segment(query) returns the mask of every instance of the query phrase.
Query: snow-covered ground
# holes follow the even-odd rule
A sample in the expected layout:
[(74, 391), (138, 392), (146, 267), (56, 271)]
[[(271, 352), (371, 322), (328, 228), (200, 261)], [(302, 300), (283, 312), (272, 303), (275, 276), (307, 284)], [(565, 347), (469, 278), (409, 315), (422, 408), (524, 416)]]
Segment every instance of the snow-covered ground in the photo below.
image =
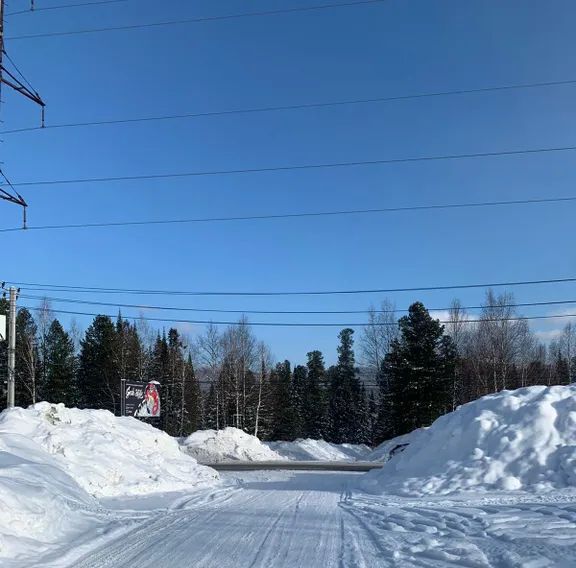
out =
[(347, 462), (362, 461), (369, 458), (368, 457), (371, 452), (371, 447), (365, 445), (345, 444), (334, 444), (322, 440), (306, 439), (299, 439), (293, 442), (267, 442), (266, 445), (286, 459), (301, 461), (334, 461)]
[(186, 453), (202, 463), (217, 463), (229, 461), (273, 461), (283, 459), (281, 455), (271, 449), (257, 438), (237, 428), (228, 427), (221, 430), (203, 430), (195, 432), (181, 441), (181, 449)]
[[(533, 568), (572, 567), (576, 565), (576, 497), (562, 494), (538, 496), (513, 493), (476, 496), (448, 500), (440, 498), (415, 499), (399, 497), (370, 496), (353, 491), (361, 474), (313, 472), (245, 472), (223, 474), (225, 485), (196, 492), (192, 495), (166, 498), (161, 508), (142, 510), (141, 504), (115, 500), (117, 510), (109, 513), (107, 530), (87, 535), (63, 554), (46, 556), (34, 564), (7, 564), (6, 568), (154, 568), (158, 566), (212, 568), (366, 568), (379, 567), (436, 568), (459, 567), (490, 568)], [(158, 500), (149, 504), (155, 508), (161, 504)]]
[(97, 498), (108, 496), (142, 495), (155, 492), (188, 491), (218, 483), (218, 473), (198, 464), (194, 459), (181, 453), (177, 442), (166, 434), (133, 418), (118, 418), (106, 411), (69, 409), (61, 405), (40, 403), (27, 409), (16, 408), (0, 413), (0, 565), (5, 566), (5, 558), (34, 555), (38, 550), (46, 551), (104, 522), (106, 514)]
[[(0, 415), (0, 565), (4, 568), (150, 568), (159, 566), (221, 568), (296, 567), (349, 568), (388, 567), (561, 568), (576, 567), (576, 387), (534, 387), (487, 396), (437, 420), (431, 427), (378, 448), (380, 459), (388, 459), (381, 470), (364, 475), (355, 473), (267, 471), (222, 474), (222, 480), (216, 484), (215, 474), (179, 451), (177, 442), (145, 425), (93, 411), (71, 411), (45, 404)], [(126, 458), (117, 445), (116, 436), (122, 445), (141, 457)], [(252, 451), (272, 451), (268, 446), (248, 440)], [(408, 439), (410, 443), (401, 454), (390, 447)], [(109, 474), (135, 471), (133, 483), (127, 474)], [(190, 476), (190, 486), (184, 486), (186, 471)], [(167, 480), (159, 480), (163, 470), (168, 471)], [(151, 492), (155, 486), (171, 493)], [(237, 441), (242, 438), (237, 430), (231, 437)], [(243, 453), (243, 442), (232, 453)], [(100, 465), (98, 455), (108, 452)]]

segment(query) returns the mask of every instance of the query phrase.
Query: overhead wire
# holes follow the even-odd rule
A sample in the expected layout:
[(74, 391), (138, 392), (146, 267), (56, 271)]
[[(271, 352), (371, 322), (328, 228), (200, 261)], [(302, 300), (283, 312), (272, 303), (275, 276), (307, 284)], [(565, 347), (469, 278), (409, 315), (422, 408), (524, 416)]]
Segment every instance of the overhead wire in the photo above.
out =
[(25, 229), (21, 227), (12, 227), (0, 229), (0, 233), (27, 231), (36, 231), (93, 228), (111, 228), (116, 227), (208, 223), (273, 220), (307, 218), (376, 214), (442, 210), (488, 207), (546, 204), (567, 203), (576, 201), (576, 196), (566, 196), (568, 197), (544, 198), (482, 202), (420, 205), (365, 209), (358, 209), (316, 212), (300, 212), (296, 213), (217, 217), (175, 219), (105, 222), (61, 224), (29, 226)]
[(136, 181), (162, 179), (175, 179), (179, 178), (245, 174), (328, 169), (396, 164), (455, 160), (529, 155), (567, 152), (576, 150), (576, 146), (560, 146), (556, 147), (536, 148), (470, 153), (407, 157), (339, 162), (332, 162), (279, 166), (244, 168), (220, 170), (211, 170), (175, 173), (137, 175), (123, 176), (112, 176), (88, 178), (78, 178), (54, 180), (43, 180), (19, 182), (13, 185), (18, 186), (44, 186), (95, 183), (105, 183), (123, 181)]
[(309, 6), (257, 11), (233, 14), (180, 19), (167, 21), (125, 25), (119, 26), (113, 26), (56, 32), (48, 32), (33, 34), (28, 34), (12, 36), (7, 38), (9, 41), (29, 39), (70, 36), (119, 31), (127, 31), (139, 29), (153, 28), (170, 26), (222, 21), (255, 17), (262, 17), (296, 13), (300, 13), (359, 6), (381, 4), (389, 1), (387, 0), (361, 0), (354, 2), (344, 2), (321, 4)]
[(494, 282), (407, 287), (363, 289), (343, 290), (276, 291), (184, 291), (122, 288), (78, 286), (28, 282), (12, 280), (8, 280), (4, 282), (18, 287), (23, 290), (34, 291), (52, 291), (61, 292), (123, 294), (134, 295), (198, 296), (235, 296), (242, 297), (307, 296), (352, 295), (374, 294), (425, 291), (435, 291), (507, 287), (569, 283), (576, 282), (576, 277), (516, 281)]
[(52, 10), (56, 10), (80, 7), (87, 7), (104, 5), (109, 4), (123, 3), (130, 0), (97, 0), (92, 2), (85, 2), (64, 4), (48, 6), (32, 7), (28, 9), (9, 12), (5, 14), (6, 17), (11, 16), (33, 13)]
[[(192, 312), (248, 314), (287, 315), (342, 315), (375, 313), (384, 314), (407, 313), (409, 309), (378, 309), (374, 308), (361, 310), (271, 310), (196, 308), (172, 306), (164, 306), (115, 302), (106, 302), (47, 296), (30, 295), (20, 293), (21, 298), (33, 300), (44, 300), (57, 303), (65, 303), (148, 310)], [(547, 301), (508, 303), (493, 305), (482, 305), (460, 306), (460, 310), (468, 310), (502, 308), (538, 307), (576, 304), (576, 300), (552, 300)], [(452, 307), (435, 308), (429, 307), (428, 312), (442, 312), (449, 311)]]
[(356, 105), (360, 105), (402, 101), (429, 98), (498, 92), (504, 91), (576, 85), (576, 79), (567, 79), (569, 80), (523, 83), (476, 88), (428, 92), (393, 96), (362, 98), (339, 101), (331, 101), (273, 106), (255, 107), (240, 109), (228, 109), (212, 111), (159, 115), (153, 116), (64, 123), (49, 125), (42, 127), (29, 127), (1, 131), (1, 134), (11, 134), (29, 132), (40, 130), (68, 129), (73, 128), (113, 125), (121, 125), (145, 122), (201, 118), (236, 115), (327, 108)]
[[(385, 327), (396, 326), (397, 322), (351, 323), (313, 322), (257, 322), (198, 320), (157, 318), (148, 316), (130, 317), (121, 316), (125, 319), (137, 321), (149, 321), (171, 323), (181, 323), (203, 325), (250, 326), (267, 327), (325, 327), (352, 328), (365, 327), (369, 325), (373, 325), (379, 327)], [(485, 317), (477, 319), (453, 320), (438, 320), (442, 324), (449, 324), (453, 323), (466, 324), (488, 322), (513, 321), (540, 320), (567, 318), (576, 318), (576, 313), (564, 314), (532, 316), (522, 316), (502, 318), (495, 318)], [(65, 310), (51, 310), (54, 313), (73, 315), (88, 316), (92, 317), (101, 316), (113, 318), (118, 315), (102, 314), (87, 312), (80, 312)], [(21, 306), (27, 309), (39, 311), (44, 309), (39, 307), (27, 306)]]

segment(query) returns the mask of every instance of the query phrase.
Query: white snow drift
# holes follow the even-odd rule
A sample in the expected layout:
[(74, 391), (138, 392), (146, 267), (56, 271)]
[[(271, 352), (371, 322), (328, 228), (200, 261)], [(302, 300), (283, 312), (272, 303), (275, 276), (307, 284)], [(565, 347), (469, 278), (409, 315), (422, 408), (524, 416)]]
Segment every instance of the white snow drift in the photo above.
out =
[(301, 461), (328, 461), (351, 462), (367, 459), (371, 451), (370, 447), (365, 445), (345, 444), (335, 444), (327, 442), (323, 440), (305, 439), (299, 439), (292, 442), (281, 441), (273, 442), (267, 442), (266, 445), (286, 459)]
[(68, 534), (82, 529), (89, 521), (90, 514), (97, 510), (97, 502), (80, 487), (41, 446), (21, 435), (0, 433), (0, 558), (13, 557), (26, 553), (30, 555), (50, 544), (58, 542)]
[(105, 410), (88, 410), (70, 409), (61, 404), (56, 405), (42, 402), (25, 409), (17, 408), (3, 412), (0, 416), (0, 436), (7, 434), (18, 434), (34, 441), (47, 451), (62, 470), (67, 473), (87, 492), (97, 497), (175, 491), (213, 482), (219, 477), (215, 471), (200, 465), (193, 459), (181, 453), (177, 441), (168, 435), (149, 425), (131, 417), (117, 417)]
[(71, 540), (97, 523), (102, 510), (96, 497), (130, 495), (191, 489), (198, 486), (215, 484), (219, 476), (215, 471), (200, 465), (192, 458), (183, 454), (174, 439), (149, 425), (132, 418), (119, 418), (107, 411), (69, 409), (60, 404), (39, 403), (26, 409), (16, 408), (0, 413), (0, 559), (32, 556), (37, 552), (45, 552), (47, 547)]
[(361, 485), (369, 491), (378, 492), (384, 491), (409, 495), (444, 494), (465, 490), (549, 490), (576, 486), (576, 386), (536, 386), (490, 395), (462, 406), (455, 411), (440, 418), (428, 429), (422, 432), (402, 453), (395, 457), (380, 471), (367, 474)]
[(220, 430), (204, 430), (195, 432), (181, 441), (183, 451), (204, 463), (215, 463), (229, 461), (272, 461), (284, 459), (279, 454), (264, 444), (256, 437), (246, 433), (239, 429), (230, 427)]

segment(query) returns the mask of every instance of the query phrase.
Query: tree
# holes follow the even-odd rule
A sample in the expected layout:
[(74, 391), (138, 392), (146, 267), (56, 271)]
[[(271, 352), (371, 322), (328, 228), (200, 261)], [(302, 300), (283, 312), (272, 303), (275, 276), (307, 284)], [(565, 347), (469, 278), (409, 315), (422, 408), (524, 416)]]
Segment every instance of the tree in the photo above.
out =
[(360, 383), (356, 375), (353, 330), (348, 328), (341, 331), (339, 335), (340, 344), (338, 348), (338, 363), (331, 373), (331, 380), (329, 390), (329, 441), (336, 443), (341, 443), (345, 442), (356, 443), (362, 438), (362, 393)]
[(383, 371), (389, 380), (392, 401), (393, 419), (389, 435), (399, 435), (430, 424), (438, 417), (449, 410), (451, 406), (451, 388), (456, 360), (456, 349), (453, 342), (449, 336), (444, 335), (444, 327), (436, 320), (432, 318), (422, 303), (416, 302), (410, 306), (408, 315), (399, 320), (400, 338), (393, 343), (391, 352), (385, 357)]
[(323, 354), (319, 351), (312, 351), (307, 354), (307, 385), (304, 398), (302, 405), (303, 429), (303, 436), (307, 438), (318, 439), (322, 438), (326, 435), (327, 427), (326, 418), (327, 410), (326, 406), (327, 396), (325, 369)]
[(20, 406), (25, 407), (38, 401), (41, 394), (39, 386), (38, 357), (38, 347), (37, 326), (30, 312), (26, 308), (22, 308), (17, 312), (16, 323), (16, 346), (15, 361), (16, 365), (15, 374), (15, 393), (16, 403)]
[(294, 410), (292, 406), (291, 389), (291, 367), (290, 362), (286, 360), (282, 363), (278, 363), (271, 376), (272, 420), (272, 424), (271, 439), (276, 440), (290, 441), (294, 439)]
[(115, 413), (120, 413), (120, 387), (119, 372), (116, 355), (117, 342), (116, 329), (109, 316), (98, 315), (88, 328), (84, 338), (81, 342), (78, 377), (79, 403), (83, 408), (95, 408), (106, 409)]
[(46, 341), (46, 349), (45, 382), (43, 390), (45, 400), (55, 403), (63, 403), (70, 408), (78, 403), (78, 396), (75, 379), (76, 373), (76, 361), (74, 349), (74, 341), (64, 329), (58, 320), (53, 320), (48, 330)]
[(371, 306), (368, 313), (368, 325), (363, 328), (361, 338), (362, 361), (370, 371), (371, 378), (374, 379), (381, 375), (381, 367), (384, 357), (390, 350), (393, 340), (397, 338), (398, 334), (398, 328), (395, 311), (395, 305), (388, 300), (384, 300), (381, 304), (380, 311)]

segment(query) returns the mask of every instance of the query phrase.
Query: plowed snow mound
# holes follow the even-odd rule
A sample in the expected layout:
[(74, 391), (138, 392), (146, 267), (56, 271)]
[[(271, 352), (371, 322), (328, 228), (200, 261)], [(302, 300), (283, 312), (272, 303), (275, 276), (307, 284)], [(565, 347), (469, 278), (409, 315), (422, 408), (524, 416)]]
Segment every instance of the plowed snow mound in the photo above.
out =
[(445, 494), (465, 490), (549, 490), (576, 486), (576, 386), (536, 386), (490, 395), (462, 406), (437, 420), (399, 455), (390, 461), (382, 470), (369, 473), (363, 478), (362, 487), (371, 492), (388, 492), (412, 495), (433, 494)]
[(419, 429), (404, 435), (399, 436), (383, 442), (376, 447), (364, 458), (368, 461), (386, 462), (405, 451), (408, 446), (415, 441), (420, 434), (425, 431), (425, 428), (419, 428)]
[(0, 416), (0, 436), (7, 434), (21, 435), (37, 443), (52, 456), (54, 463), (76, 481), (87, 492), (97, 497), (105, 496), (128, 495), (189, 489), (195, 486), (214, 483), (219, 475), (212, 469), (198, 465), (194, 459), (182, 453), (176, 440), (158, 429), (131, 417), (117, 417), (105, 410), (88, 410), (70, 409), (61, 404), (51, 404), (42, 402), (25, 409), (17, 408), (4, 411)]
[(183, 451), (204, 463), (214, 463), (237, 460), (242, 461), (271, 461), (284, 459), (280, 455), (261, 442), (257, 437), (250, 435), (239, 429), (230, 427), (220, 430), (206, 430), (198, 431), (181, 441)]
[(323, 440), (305, 439), (299, 439), (293, 442), (277, 441), (279, 442), (267, 442), (266, 445), (286, 459), (301, 461), (339, 461), (350, 462), (365, 460), (372, 450), (368, 446), (364, 445), (346, 444), (335, 444), (327, 442)]
[(62, 470), (57, 461), (36, 443), (21, 435), (0, 433), (0, 559), (18, 556), (33, 556), (37, 553), (44, 551), (47, 545), (57, 543), (68, 535), (78, 534), (91, 524), (90, 515), (98, 509), (97, 501), (89, 495), (68, 475)]

